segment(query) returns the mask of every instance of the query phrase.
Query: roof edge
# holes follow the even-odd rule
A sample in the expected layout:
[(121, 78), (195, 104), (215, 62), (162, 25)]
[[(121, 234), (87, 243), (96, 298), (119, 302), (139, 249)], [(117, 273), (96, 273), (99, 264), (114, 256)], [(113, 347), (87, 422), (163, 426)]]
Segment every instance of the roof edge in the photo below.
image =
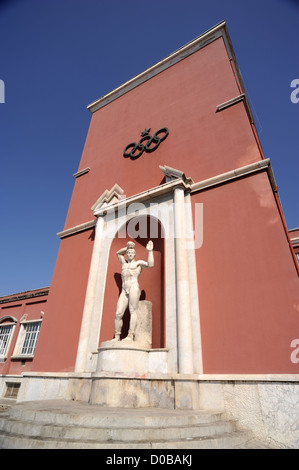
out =
[(231, 42), (225, 21), (221, 21), (221, 22), (166, 57), (160, 61), (100, 98), (88, 105), (87, 108), (92, 114), (124, 94), (136, 87), (180, 61), (222, 36), (226, 47), (229, 58), (233, 60), (240, 84), (245, 94), (244, 86), (240, 75), (239, 68), (236, 61)]
[(15, 293), (3, 296), (0, 297), (0, 304), (18, 301), (26, 299), (34, 298), (44, 296), (49, 294), (50, 287), (41, 287), (43, 288), (39, 288), (21, 292), (17, 293)]

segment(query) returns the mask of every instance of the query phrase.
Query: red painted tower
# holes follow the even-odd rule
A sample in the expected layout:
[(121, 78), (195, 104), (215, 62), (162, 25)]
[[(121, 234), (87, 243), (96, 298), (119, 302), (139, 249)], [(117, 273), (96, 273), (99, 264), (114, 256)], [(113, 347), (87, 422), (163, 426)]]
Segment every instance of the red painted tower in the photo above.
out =
[(218, 25), (142, 73), (88, 106), (92, 116), (64, 228), (59, 234), (61, 242), (35, 355), (26, 376), (28, 381), (22, 398), (48, 396), (33, 390), (33, 384), (42, 378), (49, 381), (60, 378), (60, 391), (55, 393), (88, 400), (91, 392), (81, 387), (83, 379), (94, 380), (102, 377), (97, 362), (99, 345), (113, 338), (115, 310), (120, 288), (120, 267), (115, 253), (130, 240), (135, 241), (137, 257), (143, 257), (148, 239), (154, 241), (155, 268), (144, 272), (140, 278), (141, 300), (152, 301), (152, 346), (148, 354), (148, 367), (141, 376), (153, 380), (162, 374), (166, 381), (187, 376), (196, 386), (210, 374), (261, 374), (297, 374), (299, 364), (291, 359), (291, 346), (298, 324), (299, 300), (298, 264), (295, 253), (298, 249), (298, 232), (287, 232), (270, 161), (263, 154), (225, 22)]
[[(293, 338), (298, 316), (298, 272), (280, 209), (270, 162), (264, 158), (226, 28), (223, 23), (89, 106), (92, 117), (64, 229), (60, 234), (61, 243), (48, 302), (48, 310), (40, 336), (35, 363), (36, 371), (71, 371), (75, 368), (84, 308), (95, 242), (95, 226), (99, 219), (106, 224), (104, 211), (97, 216), (92, 208), (102, 196), (111, 207), (111, 201), (126, 201), (123, 205), (126, 211), (134, 204), (161, 204), (169, 194), (174, 194), (175, 182), (183, 181), (182, 174), (191, 179), (183, 189), (185, 201), (191, 201), (191, 230), (195, 230), (196, 207), (203, 207), (202, 231), (202, 245), (193, 251), (192, 280), (198, 303), (200, 350), (194, 368), (205, 373), (274, 373), (295, 372), (296, 366), (290, 360), (290, 343)], [(106, 253), (108, 260), (95, 289), (102, 289), (102, 296), (97, 307), (97, 335), (86, 354), (92, 354), (101, 341), (113, 336), (113, 318), (118, 289), (114, 276), (117, 269), (114, 253), (124, 240), (117, 237), (116, 231)], [(158, 261), (155, 273), (146, 273), (154, 279), (144, 279), (146, 294), (155, 299), (154, 314), (153, 344), (159, 347), (167, 346), (165, 315), (168, 306), (166, 273), (170, 269), (165, 252), (165, 238), (159, 237), (155, 248)], [(139, 152), (141, 147), (128, 157), (124, 157), (124, 150), (132, 141), (146, 146), (149, 140), (140, 133), (150, 127), (150, 136), (166, 127), (169, 133), (155, 150)], [(159, 167), (166, 167), (177, 171), (163, 171)], [(151, 192), (150, 199), (146, 199), (146, 192)], [(161, 131), (158, 137), (165, 137), (165, 132)], [(149, 146), (156, 147), (155, 140)]]

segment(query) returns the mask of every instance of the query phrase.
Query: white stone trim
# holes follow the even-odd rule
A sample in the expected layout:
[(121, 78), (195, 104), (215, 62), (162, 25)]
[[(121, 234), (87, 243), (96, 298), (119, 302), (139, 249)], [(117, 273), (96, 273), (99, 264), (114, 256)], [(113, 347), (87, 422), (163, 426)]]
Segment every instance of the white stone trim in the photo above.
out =
[[(179, 373), (203, 372), (200, 332), (198, 290), (196, 278), (196, 266), (194, 249), (186, 250), (185, 242), (193, 228), (192, 214), (186, 203), (192, 193), (260, 171), (267, 170), (272, 186), (276, 186), (269, 158), (194, 184), (183, 172), (166, 167), (161, 167), (169, 176), (170, 180), (163, 184), (138, 194), (122, 199), (122, 189), (116, 184), (109, 192), (105, 191), (94, 206), (94, 215), (98, 218), (83, 315), (75, 372), (94, 371), (96, 366), (95, 362), (96, 356), (93, 352), (97, 350), (100, 332), (109, 257), (111, 244), (117, 232), (132, 218), (136, 215), (135, 211), (130, 212), (127, 208), (137, 208), (139, 217), (143, 215), (156, 217), (169, 233), (165, 233), (165, 322), (166, 346), (169, 350), (168, 357), (168, 372), (177, 372), (179, 363)], [(95, 224), (82, 224), (79, 228), (83, 230)], [(64, 237), (75, 231), (76, 227), (65, 232)], [(178, 237), (181, 227), (183, 230)], [(174, 207), (177, 214), (173, 213)]]
[[(75, 371), (77, 372), (94, 371), (96, 366), (92, 358), (96, 358), (92, 352), (97, 350), (100, 333), (108, 265), (111, 244), (117, 232), (132, 218), (136, 216), (135, 210), (131, 212), (126, 208), (138, 208), (138, 216), (149, 216), (157, 218), (160, 222), (164, 230), (165, 252), (165, 325), (166, 347), (169, 351), (168, 358), (167, 371), (176, 373), (178, 369), (178, 349), (185, 365), (181, 367), (181, 372), (188, 372), (193, 373), (193, 351), (192, 331), (199, 331), (199, 318), (197, 318), (195, 327), (192, 326), (190, 307), (190, 297), (197, 298), (197, 283), (192, 282), (192, 293), (189, 292), (189, 281), (186, 279), (183, 287), (179, 287), (181, 274), (177, 278), (176, 273), (181, 272), (176, 265), (176, 260), (180, 259), (185, 266), (184, 272), (189, 276), (189, 265), (190, 257), (185, 247), (186, 232), (185, 221), (183, 225), (182, 241), (178, 239), (177, 233), (181, 224), (179, 221), (175, 230), (174, 222), (175, 192), (180, 193), (180, 212), (184, 219), (187, 208), (185, 201), (185, 191), (189, 192), (190, 184), (185, 183), (181, 178), (177, 179), (131, 197), (104, 205), (95, 206), (94, 214), (98, 219), (84, 308)], [(185, 346), (178, 340), (177, 319), (178, 311), (182, 319), (181, 324), (186, 322), (186, 314), (190, 320), (188, 329), (190, 338), (187, 342), (183, 339)], [(199, 370), (202, 370), (201, 359), (201, 354), (198, 350), (200, 342), (196, 346), (196, 362), (200, 358)], [(191, 212), (187, 215), (188, 223), (192, 225), (192, 216)], [(181, 339), (186, 335), (179, 334)], [(180, 250), (179, 245), (185, 248)], [(193, 273), (195, 260), (193, 260)], [(197, 316), (195, 312), (193, 319)], [(181, 294), (177, 295), (179, 290)]]
[[(170, 373), (164, 374), (156, 373), (147, 375), (146, 377), (154, 379), (181, 380), (213, 381), (227, 382), (228, 381), (236, 382), (234, 381), (267, 382), (299, 382), (299, 374), (186, 374)], [(110, 376), (104, 373), (82, 372), (38, 372), (28, 371), (18, 375), (11, 375), (13, 377), (26, 378), (24, 377), (57, 378), (90, 378), (95, 376), (100, 377), (105, 377)], [(10, 378), (9, 374), (0, 374), (0, 377)], [(116, 374), (115, 378), (124, 376), (121, 374)], [(166, 349), (163, 348), (158, 350), (164, 351)]]
[(236, 96), (236, 97), (229, 100), (216, 106), (217, 111), (222, 111), (222, 110), (227, 108), (242, 101), (245, 101), (246, 99), (246, 98), (245, 94), (243, 94)]
[(18, 320), (16, 318), (9, 315), (5, 315), (5, 316), (0, 317), (0, 325), (1, 327), (2, 323), (7, 322), (9, 322), (4, 324), (6, 325), (11, 325), (16, 324)]
[(244, 92), (236, 97), (229, 100), (216, 106), (217, 112), (219, 112), (225, 109), (238, 103), (243, 102), (246, 111), (250, 122), (254, 124), (254, 121), (250, 107), (246, 96)]
[(186, 233), (185, 220), (185, 194), (183, 188), (177, 187), (174, 191), (174, 212), (175, 262), (176, 284), (176, 303), (178, 330), (178, 365), (180, 373), (193, 373), (193, 351), (192, 330), (189, 285), (189, 272), (185, 233)]
[[(75, 369), (75, 372), (94, 371), (95, 367), (93, 351), (97, 350), (100, 332), (108, 265), (111, 243), (119, 229), (137, 214), (127, 211), (128, 207), (140, 209), (138, 214), (156, 217), (162, 225), (163, 229), (172, 232), (165, 234), (165, 318), (166, 346), (169, 350), (168, 359), (168, 371), (184, 373), (202, 372), (202, 361), (196, 268), (194, 249), (186, 250), (185, 246), (187, 234), (193, 231), (192, 214), (185, 203), (192, 193), (260, 171), (267, 170), (272, 187), (276, 187), (269, 158), (194, 184), (183, 172), (165, 166), (160, 168), (168, 178), (168, 182), (122, 200), (123, 191), (116, 183), (110, 191), (106, 190), (94, 205), (94, 215), (97, 219), (96, 234), (91, 263)], [(95, 226), (95, 220), (62, 232), (61, 237)]]
[[(181, 186), (189, 190), (191, 194), (214, 186), (220, 184), (234, 180), (260, 171), (267, 170), (271, 185), (274, 190), (277, 186), (271, 165), (270, 159), (265, 159), (225, 173), (197, 182), (193, 182), (191, 178), (187, 178), (183, 172), (164, 166), (160, 168), (168, 179), (167, 182), (151, 189), (124, 199), (119, 198), (117, 201), (111, 198), (108, 204), (105, 199), (105, 204), (100, 205), (94, 203), (93, 208), (95, 217), (106, 215), (107, 211), (116, 212), (123, 209), (130, 204), (139, 202), (143, 202), (160, 197), (166, 194), (177, 186)], [(96, 226), (97, 219), (92, 220), (57, 233), (61, 239)], [(101, 199), (103, 195), (112, 191), (106, 190), (97, 202)], [(175, 174), (179, 175), (175, 178)], [(119, 188), (116, 184), (112, 189), (116, 186)]]
[(95, 364), (91, 364), (92, 352), (97, 349), (101, 325), (102, 312), (104, 297), (109, 250), (111, 241), (105, 237), (104, 224), (104, 219), (99, 218), (96, 225), (94, 245), (92, 255), (88, 281), (83, 313), (79, 340), (75, 367), (75, 371), (78, 372), (93, 370)]
[(76, 178), (77, 178), (89, 172), (90, 170), (90, 168), (88, 167), (84, 169), (75, 173), (75, 174), (72, 175)]
[[(91, 360), (92, 352), (97, 350), (99, 340), (106, 283), (106, 277), (110, 253), (111, 244), (116, 234), (121, 227), (125, 225), (127, 221), (134, 217), (135, 213), (128, 215), (120, 209), (117, 213), (117, 225), (113, 219), (109, 217), (110, 211), (99, 217), (96, 229), (96, 236), (93, 251), (83, 314), (75, 372), (94, 371), (96, 364)], [(165, 323), (173, 325), (176, 322), (173, 310), (173, 300), (175, 296), (174, 284), (170, 282), (168, 285), (168, 303), (166, 299), (166, 310), (165, 315), (167, 319), (172, 318)], [(145, 205), (143, 210), (139, 211), (138, 216), (146, 215), (157, 216), (163, 225), (163, 216), (167, 215), (163, 206), (161, 214), (157, 203), (156, 209)], [(173, 237), (165, 238), (165, 258), (168, 252), (174, 252), (168, 245), (173, 245)], [(176, 354), (176, 350), (170, 354), (170, 361), (172, 365), (169, 370), (175, 372)], [(168, 259), (167, 265), (172, 271), (173, 267), (173, 254)], [(169, 334), (166, 327), (166, 337)], [(159, 202), (167, 202), (164, 200)]]
[(199, 191), (205, 189), (209, 188), (216, 185), (231, 181), (238, 178), (258, 172), (263, 170), (267, 170), (271, 185), (273, 190), (277, 187), (270, 161), (270, 159), (265, 159), (233, 170), (207, 179), (202, 181), (191, 184), (191, 192)]
[(111, 190), (106, 189), (99, 198), (96, 202), (91, 208), (91, 210), (95, 212), (111, 203), (116, 203), (123, 197), (124, 191), (118, 184), (114, 184), (114, 185), (111, 189)]
[(193, 40), (157, 63), (123, 84), (97, 100), (88, 105), (87, 109), (92, 113), (105, 106), (116, 99), (160, 73), (204, 47), (213, 41), (222, 37), (227, 51), (228, 57), (233, 60), (235, 71), (242, 89), (244, 92), (244, 87), (237, 63), (235, 57), (225, 21), (223, 21)]
[(107, 213), (121, 213), (126, 207), (136, 203), (140, 203), (145, 204), (151, 201), (154, 203), (157, 198), (161, 198), (166, 195), (170, 193), (177, 187), (182, 187), (185, 189), (189, 189), (191, 185), (186, 183), (181, 179), (177, 178), (177, 179), (171, 181), (142, 192), (117, 201), (118, 202), (112, 202), (108, 204), (103, 207), (102, 206), (94, 210), (94, 214), (96, 217), (103, 216), (107, 215)]
[(187, 178), (184, 172), (182, 172), (182, 171), (165, 165), (163, 166), (158, 166), (165, 176), (166, 180), (166, 184), (167, 183), (174, 180), (181, 179), (187, 184), (191, 184), (195, 182), (191, 178)]
[(185, 217), (187, 238), (188, 240), (188, 249), (186, 250), (188, 259), (189, 281), (190, 306), (191, 312), (192, 336), (193, 358), (193, 365), (194, 373), (202, 374), (203, 372), (202, 345), (201, 340), (200, 315), (200, 301), (198, 293), (197, 271), (195, 253), (195, 240), (190, 238), (189, 234), (191, 235), (195, 230), (192, 213), (191, 197), (188, 193), (185, 197), (187, 203)]
[(78, 225), (57, 233), (57, 236), (61, 239), (62, 239), (69, 236), (89, 229), (95, 226), (97, 222), (97, 218), (93, 220), (89, 221), (82, 224)]

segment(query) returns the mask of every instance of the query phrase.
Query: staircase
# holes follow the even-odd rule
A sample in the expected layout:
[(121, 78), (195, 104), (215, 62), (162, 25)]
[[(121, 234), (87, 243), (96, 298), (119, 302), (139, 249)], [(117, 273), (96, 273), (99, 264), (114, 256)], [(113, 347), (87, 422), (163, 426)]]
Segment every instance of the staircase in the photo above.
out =
[(113, 449), (219, 449), (242, 448), (270, 448), (266, 444), (253, 440), (250, 432), (238, 429), (235, 421), (225, 419), (224, 414), (218, 411), (190, 410), (177, 410), (150, 408), (143, 409), (111, 408), (106, 408), (96, 405), (90, 405), (86, 403), (60, 400), (25, 402), (16, 404), (0, 412), (0, 448), (5, 449)]

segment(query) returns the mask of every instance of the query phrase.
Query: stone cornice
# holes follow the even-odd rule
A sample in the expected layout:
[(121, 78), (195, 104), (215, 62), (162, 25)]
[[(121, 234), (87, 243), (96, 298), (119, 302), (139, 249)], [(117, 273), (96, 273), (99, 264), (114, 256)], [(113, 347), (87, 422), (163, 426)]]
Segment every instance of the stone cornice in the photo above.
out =
[(57, 236), (61, 239), (74, 234), (80, 232), (87, 230), (95, 226), (97, 221), (95, 219), (79, 225), (78, 225), (57, 233)]
[(90, 171), (90, 168), (88, 167), (82, 170), (77, 172), (78, 173), (73, 174), (74, 177), (77, 178), (81, 176), (82, 176)]
[(167, 182), (158, 186), (129, 197), (115, 201), (113, 198), (112, 202), (96, 208), (96, 205), (92, 206), (95, 208), (94, 213), (95, 219), (79, 225), (72, 227), (57, 234), (61, 239), (66, 237), (91, 228), (95, 226), (98, 218), (104, 216), (110, 212), (115, 213), (124, 209), (131, 204), (138, 203), (147, 203), (172, 192), (178, 187), (182, 187), (186, 192), (193, 193), (208, 189), (214, 186), (232, 181), (242, 177), (266, 170), (273, 190), (277, 188), (276, 183), (272, 169), (270, 159), (265, 159), (207, 179), (199, 182), (194, 183), (191, 178), (187, 178), (183, 172), (166, 166), (160, 167), (164, 174), (170, 175), (172, 178)]
[(250, 107), (246, 96), (244, 92), (243, 94), (239, 95), (234, 98), (227, 101), (216, 106), (217, 113), (232, 106), (238, 103), (243, 102), (246, 111), (249, 119), (252, 124), (254, 121)]
[(233, 62), (237, 77), (241, 87), (241, 92), (244, 93), (244, 88), (238, 66), (236, 61), (231, 42), (225, 21), (223, 21), (218, 24), (198, 37), (188, 43), (157, 63), (136, 76), (97, 100), (88, 105), (87, 109), (92, 113), (100, 109), (121, 96), (170, 67), (192, 54), (196, 52), (218, 38), (222, 37), (227, 51), (228, 56)]
[(216, 176), (200, 182), (194, 183), (191, 186), (191, 192), (199, 191), (220, 184), (254, 173), (258, 172), (262, 170), (267, 170), (271, 185), (273, 190), (277, 187), (271, 165), (270, 159), (265, 159), (239, 168)]
[(186, 183), (183, 179), (179, 178), (176, 179), (158, 186), (140, 193), (118, 201), (118, 202), (111, 204), (99, 209), (94, 211), (94, 215), (97, 217), (106, 215), (109, 212), (116, 212), (120, 211), (131, 204), (138, 203), (145, 203), (149, 201), (165, 195), (171, 192), (178, 187), (182, 187), (186, 190), (190, 190), (190, 184)]
[(0, 298), (0, 304), (4, 304), (6, 303), (24, 300), (29, 299), (31, 299), (43, 296), (48, 295), (49, 291), (49, 288), (44, 289), (36, 292), (29, 291), (17, 294), (13, 294), (10, 296), (5, 296), (4, 298)]

